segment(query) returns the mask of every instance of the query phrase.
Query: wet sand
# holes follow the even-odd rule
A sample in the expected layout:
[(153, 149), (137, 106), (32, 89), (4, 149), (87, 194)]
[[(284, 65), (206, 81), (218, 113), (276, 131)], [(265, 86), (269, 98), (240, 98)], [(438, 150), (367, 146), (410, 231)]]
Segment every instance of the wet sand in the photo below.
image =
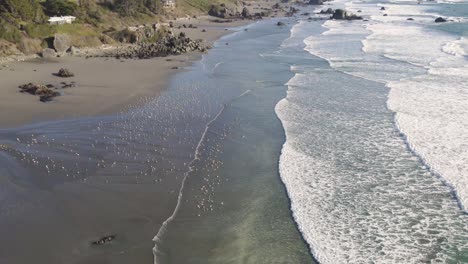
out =
[[(193, 156), (194, 148), (204, 127), (203, 123), (205, 116), (201, 113), (201, 120), (190, 118), (186, 120), (166, 114), (159, 116), (148, 106), (167, 86), (172, 75), (183, 70), (172, 68), (188, 66), (202, 56), (198, 53), (146, 60), (124, 60), (95, 58), (65, 57), (52, 61), (36, 60), (9, 64), (0, 71), (0, 209), (0, 263), (100, 263), (153, 263), (153, 238), (160, 228), (161, 224), (174, 210), (181, 181)], [(197, 29), (183, 29), (190, 38), (203, 38), (210, 44), (220, 37), (231, 32), (225, 28), (253, 22), (248, 20), (222, 24), (209, 22), (207, 18), (201, 18), (195, 21), (190, 18), (190, 23), (197, 25)], [(63, 95), (48, 103), (43, 103), (35, 96), (19, 93), (18, 85), (30, 82), (58, 85), (63, 81), (68, 82), (74, 81), (77, 86), (65, 89)], [(64, 79), (52, 75), (63, 67), (68, 68), (75, 73), (75, 77)], [(117, 236), (111, 243), (96, 247), (92, 242), (109, 235)], [(147, 109), (128, 114), (128, 109), (139, 109), (141, 106)], [(185, 20), (177, 20), (176, 25), (189, 22)], [(176, 130), (178, 138), (171, 138)], [(180, 131), (182, 124), (186, 130)]]

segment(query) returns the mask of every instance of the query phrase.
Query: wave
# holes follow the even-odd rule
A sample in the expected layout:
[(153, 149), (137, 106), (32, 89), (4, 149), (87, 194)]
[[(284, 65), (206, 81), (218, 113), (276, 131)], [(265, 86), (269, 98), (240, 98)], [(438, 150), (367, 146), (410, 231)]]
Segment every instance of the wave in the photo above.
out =
[[(427, 11), (431, 6), (397, 3), (373, 6), (358, 4), (347, 4), (355, 9), (371, 8), (371, 21), (362, 23), (348, 23), (330, 20), (323, 25), (329, 30), (320, 36), (306, 39), (306, 50), (328, 60), (335, 69), (370, 80), (386, 83), (390, 90), (388, 102), (388, 108), (396, 113), (396, 122), (400, 130), (405, 134), (416, 153), (422, 157), (434, 170), (438, 172), (455, 188), (463, 208), (468, 208), (468, 164), (468, 158), (462, 150), (466, 147), (468, 124), (462, 116), (467, 116), (466, 103), (468, 99), (466, 86), (468, 77), (467, 58), (468, 46), (466, 38), (436, 31), (432, 28), (433, 18), (438, 15)], [(385, 6), (387, 16), (383, 16), (377, 6)], [(416, 18), (418, 23), (405, 20), (410, 16)], [(361, 37), (361, 50), (355, 47)]]
[[(467, 81), (466, 38), (433, 30), (435, 14), (427, 12), (432, 6), (401, 2), (385, 3), (386, 11), (379, 10), (383, 4), (341, 1), (335, 5), (370, 17), (370, 21), (327, 21), (322, 25), (325, 31), (317, 34), (306, 23), (298, 23), (285, 48), (298, 48), (300, 40), (305, 51), (327, 61), (332, 69), (321, 68), (308, 65), (295, 65), (290, 69), (296, 74), (287, 84), (287, 97), (278, 103), (275, 110), (286, 131), (286, 140), (280, 158), (280, 174), (290, 198), (293, 216), (304, 238), (310, 245), (312, 254), (322, 263), (394, 263), (451, 262), (466, 257), (467, 222), (466, 215), (460, 208), (468, 206), (468, 155), (465, 150), (468, 143)], [(445, 185), (453, 186), (460, 204), (454, 200), (453, 191)], [(441, 184), (441, 179), (428, 172), (428, 168), (443, 179), (446, 185)], [(384, 86), (390, 89), (383, 92), (378, 88)], [(410, 16), (418, 21), (406, 20)]]

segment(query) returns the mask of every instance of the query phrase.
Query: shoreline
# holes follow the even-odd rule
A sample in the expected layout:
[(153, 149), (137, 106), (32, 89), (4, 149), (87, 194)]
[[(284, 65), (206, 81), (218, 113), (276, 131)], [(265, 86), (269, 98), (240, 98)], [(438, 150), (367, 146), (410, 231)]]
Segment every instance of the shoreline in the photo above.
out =
[[(8, 192), (8, 199), (20, 199), (18, 204), (26, 209), (1, 218), (0, 230), (8, 242), (3, 250), (10, 262), (67, 263), (128, 263), (132, 260), (142, 264), (154, 259), (152, 239), (163, 223), (173, 211), (181, 181), (181, 172), (192, 157), (190, 135), (177, 141), (170, 139), (166, 141), (168, 131), (175, 131), (176, 127), (166, 126), (165, 119), (150, 118), (145, 114), (116, 122), (103, 123), (81, 124), (70, 119), (91, 116), (98, 116), (123, 112), (133, 106), (143, 105), (166, 89), (172, 76), (184, 69), (172, 69), (173, 65), (187, 67), (202, 57), (201, 52), (176, 56), (144, 60), (126, 60), (122, 63), (118, 59), (64, 57), (58, 62), (29, 61), (16, 63), (17, 71), (0, 70), (0, 88), (5, 95), (0, 100), (0, 131), (5, 148), (0, 153), (0, 178)], [(29, 82), (23, 78), (26, 72), (31, 79), (37, 76), (50, 83), (77, 81), (77, 86), (65, 89), (65, 95), (55, 98), (51, 103), (41, 103), (36, 96), (18, 93), (17, 85)], [(256, 21), (247, 20), (236, 23), (210, 24), (211, 28), (206, 28), (205, 36), (212, 32), (210, 41), (214, 42), (233, 31), (224, 28), (243, 26)], [(51, 75), (63, 67), (67, 67), (76, 74), (76, 78), (64, 79)], [(118, 237), (108, 246), (90, 246), (89, 242), (111, 236)], [(32, 247), (31, 253), (25, 255), (15, 251), (21, 247)], [(39, 122), (63, 120), (64, 125), (52, 126)], [(26, 124), (34, 125), (32, 129), (8, 129)], [(129, 95), (128, 86), (137, 80), (137, 84)], [(23, 176), (29, 183), (24, 186), (17, 180)], [(200, 26), (191, 33), (203, 33)], [(20, 158), (23, 153), (28, 153), (28, 157)], [(188, 31), (188, 37), (194, 38)]]
[[(131, 108), (141, 106), (146, 102), (157, 97), (167, 86), (172, 76), (180, 72), (202, 58), (203, 52), (190, 52), (184, 54), (145, 59), (87, 58), (83, 56), (66, 56), (51, 60), (37, 58), (0, 65), (0, 91), (2, 95), (0, 99), (0, 129), (14, 128), (34, 123), (84, 117), (88, 117), (114, 114), (127, 111)], [(256, 22), (252, 20), (244, 20), (221, 23), (210, 22), (207, 16), (190, 20), (197, 28), (172, 29), (176, 35), (183, 31), (192, 39), (203, 39), (206, 46), (211, 46), (222, 37), (233, 32), (233, 28)], [(20, 93), (18, 86), (28, 83), (49, 84), (59, 87), (62, 82), (74, 82), (76, 86), (59, 90), (63, 94), (46, 103), (40, 102), (36, 96)], [(67, 68), (76, 75), (70, 78), (61, 78), (53, 75), (61, 68)], [(184, 24), (185, 20), (179, 20), (174, 23)]]

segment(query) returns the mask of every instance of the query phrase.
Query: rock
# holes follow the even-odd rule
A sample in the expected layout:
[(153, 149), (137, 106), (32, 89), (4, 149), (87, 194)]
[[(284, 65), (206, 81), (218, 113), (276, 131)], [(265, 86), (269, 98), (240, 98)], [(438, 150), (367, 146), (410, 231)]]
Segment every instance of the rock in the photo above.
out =
[(346, 19), (347, 15), (347, 12), (344, 10), (340, 9), (336, 9), (333, 13), (332, 18), (334, 19), (343, 20), (341, 19)]
[(386, 10), (386, 8), (385, 7), (381, 7), (380, 10)]
[(445, 18), (439, 17), (435, 19), (436, 24), (437, 23), (440, 23), (447, 22), (447, 20)]
[(180, 34), (176, 36), (169, 34), (161, 38), (157, 41), (153, 43), (141, 43), (134, 45), (115, 51), (111, 51), (112, 53), (106, 55), (111, 56), (118, 58), (135, 59), (147, 59), (155, 57), (163, 57), (171, 55), (176, 55), (185, 53), (195, 51), (205, 52), (209, 47), (205, 46), (202, 40), (192, 40), (185, 35), (182, 31)]
[(62, 68), (58, 71), (57, 76), (65, 78), (72, 77), (74, 77), (74, 74), (66, 68)]
[(407, 18), (407, 20), (411, 21), (415, 20), (412, 18)]
[(65, 52), (70, 48), (71, 44), (71, 39), (69, 35), (67, 34), (55, 34), (53, 44), (55, 50), (60, 53)]
[(221, 6), (214, 5), (213, 4), (208, 12), (209, 15), (212, 16), (222, 18), (226, 18), (227, 14), (226, 16), (227, 11), (225, 7), (226, 6), (220, 5)]
[(41, 42), (43, 42), (39, 39), (35, 39), (31, 38), (23, 37), (18, 44), (18, 47), (20, 51), (27, 55), (37, 54), (42, 51)]
[(329, 8), (325, 10), (322, 10), (321, 9), (320, 14), (333, 14), (334, 12), (335, 11), (331, 8)]
[(54, 86), (50, 87), (44, 85), (40, 85), (31, 83), (27, 83), (29, 84), (22, 85), (18, 87), (22, 90), (19, 92), (26, 93), (27, 93), (38, 96), (41, 102), (46, 102), (50, 101), (55, 97), (60, 95), (60, 93), (52, 89), (52, 87)]
[(15, 44), (12, 43), (0, 38), (0, 57), (12, 55), (19, 54), (20, 52)]
[(283, 26), (286, 24), (280, 21), (279, 22), (278, 21), (276, 25), (279, 26)]
[(388, 14), (383, 14), (383, 16), (388, 16)]
[(66, 51), (72, 55), (76, 55), (80, 54), (80, 50), (76, 47), (72, 46)]
[(322, 5), (324, 1), (322, 0), (311, 0), (307, 3), (310, 5)]
[(331, 18), (333, 19), (340, 20), (362, 20), (362, 17), (358, 16), (354, 14), (349, 14), (344, 10), (340, 9), (336, 9), (333, 14)]
[(243, 16), (241, 17), (248, 18), (250, 17), (250, 13), (247, 7), (244, 7), (241, 14)]
[(48, 58), (48, 59), (52, 58), (56, 58), (57, 56), (57, 55), (54, 49), (46, 48), (45, 50), (44, 48), (41, 54), (42, 57), (44, 58)]
[(116, 238), (116, 235), (109, 235), (104, 237), (103, 237), (95, 241), (92, 241), (91, 244), (94, 245), (103, 245), (108, 243), (112, 241)]

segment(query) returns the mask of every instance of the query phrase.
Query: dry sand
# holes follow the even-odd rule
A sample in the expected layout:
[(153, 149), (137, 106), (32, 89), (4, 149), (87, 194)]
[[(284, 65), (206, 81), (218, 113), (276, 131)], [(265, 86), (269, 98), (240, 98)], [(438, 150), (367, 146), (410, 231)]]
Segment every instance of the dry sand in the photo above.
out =
[[(170, 76), (201, 57), (201, 53), (189, 53), (189, 54), (144, 60), (126, 60), (95, 58), (90, 58), (66, 56), (52, 60), (37, 59), (0, 66), (0, 128), (12, 127), (36, 122), (87, 116), (103, 115), (126, 110), (130, 106), (144, 101), (144, 99), (156, 97), (166, 86)], [(62, 89), (63, 95), (55, 98), (52, 102), (42, 104), (37, 96), (20, 93), (18, 86), (30, 82), (40, 84), (51, 84), (59, 88), (61, 82), (76, 82), (76, 87)], [(196, 39), (203, 38), (209, 46), (221, 36), (230, 32), (223, 28), (238, 25), (243, 22), (224, 23), (221, 28), (213, 28), (221, 25), (214, 23), (205, 32), (201, 32), (201, 27), (196, 29), (183, 29), (189, 37)], [(62, 78), (52, 75), (62, 68), (67, 68), (74, 73), (76, 77)], [(202, 20), (192, 19), (191, 23), (202, 25)], [(174, 29), (177, 33), (182, 30)]]

